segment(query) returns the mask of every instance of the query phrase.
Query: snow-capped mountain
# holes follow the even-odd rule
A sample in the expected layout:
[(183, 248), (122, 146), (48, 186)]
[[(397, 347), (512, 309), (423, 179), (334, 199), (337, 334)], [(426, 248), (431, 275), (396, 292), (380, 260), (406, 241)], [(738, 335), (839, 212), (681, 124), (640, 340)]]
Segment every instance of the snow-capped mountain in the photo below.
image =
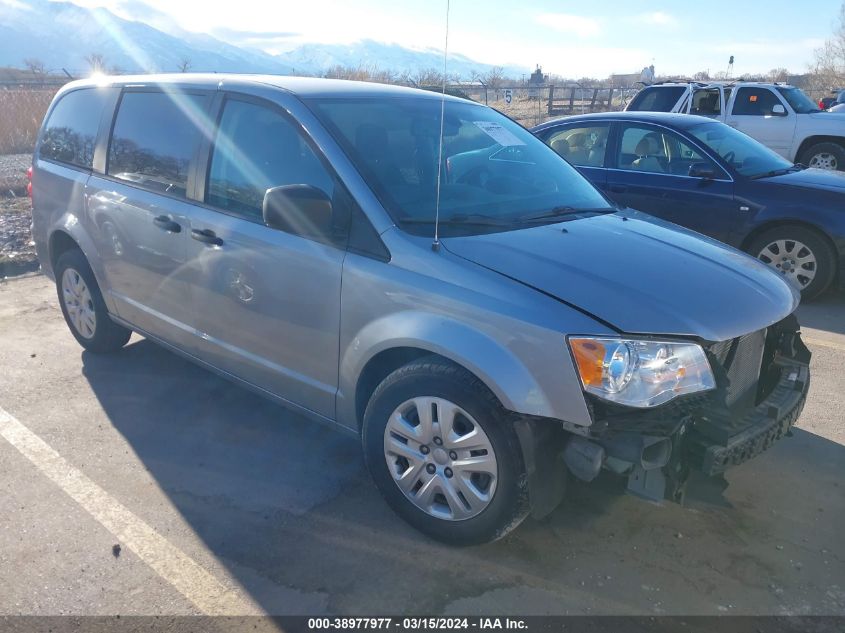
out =
[[(144, 22), (125, 19), (103, 8), (89, 9), (67, 2), (54, 2), (47, 0), (0, 0), (0, 66), (22, 67), (25, 59), (39, 60), (49, 71), (60, 72), (63, 68), (75, 75), (87, 74), (91, 69), (87, 58), (94, 54), (101, 54), (107, 71), (130, 72), (162, 72), (179, 70), (187, 63), (191, 71), (248, 72), (319, 74), (336, 65), (412, 73), (432, 68), (442, 69), (442, 52), (435, 49), (418, 50), (367, 40), (347, 45), (305, 44), (279, 55), (271, 55), (255, 48), (240, 47), (210, 35), (187, 32), (172, 25), (164, 31)], [(475, 73), (486, 73), (493, 65), (480, 63), (458, 54), (449, 54), (449, 74), (469, 78)], [(516, 75), (526, 71), (522, 68), (506, 68), (506, 74)]]

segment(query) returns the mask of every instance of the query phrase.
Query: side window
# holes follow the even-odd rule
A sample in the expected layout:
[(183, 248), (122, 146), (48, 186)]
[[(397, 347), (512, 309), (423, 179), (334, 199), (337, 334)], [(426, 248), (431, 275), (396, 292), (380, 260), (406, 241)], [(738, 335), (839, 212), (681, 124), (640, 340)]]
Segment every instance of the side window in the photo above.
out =
[(92, 168), (94, 150), (101, 117), (108, 93), (106, 90), (92, 88), (72, 91), (61, 98), (52, 111), (46, 124), (44, 133), (38, 151), (39, 158), (65, 163), (88, 170)]
[(204, 96), (167, 92), (125, 92), (121, 99), (108, 151), (107, 173), (112, 176), (158, 192), (181, 197), (186, 197), (188, 173), (190, 163), (200, 140), (202, 123), (205, 119)]
[(693, 98), (692, 105), (690, 109), (690, 114), (705, 116), (718, 116), (721, 112), (720, 93), (718, 88), (713, 88), (696, 90), (693, 94)]
[(742, 87), (738, 89), (732, 111), (733, 115), (771, 116), (774, 105), (783, 105), (779, 98), (772, 91), (767, 88), (759, 87)]
[(271, 188), (287, 185), (310, 185), (321, 190), (331, 199), (335, 198), (335, 179), (307, 143), (298, 129), (288, 118), (276, 110), (244, 101), (228, 100), (225, 105), (215, 140), (209, 169), (206, 203), (254, 222), (263, 223), (262, 209), (265, 192)]
[(645, 111), (670, 112), (675, 105), (687, 89), (685, 86), (662, 86), (658, 87), (646, 87), (637, 94), (625, 110), (631, 111)]
[(710, 159), (702, 154), (678, 134), (664, 129), (638, 125), (623, 126), (618, 161), (619, 169), (671, 175), (688, 175), (691, 164), (704, 162), (718, 169)]
[(547, 142), (554, 151), (574, 165), (582, 166), (603, 167), (608, 137), (609, 125), (605, 123), (584, 127), (569, 127), (554, 132), (548, 137)]

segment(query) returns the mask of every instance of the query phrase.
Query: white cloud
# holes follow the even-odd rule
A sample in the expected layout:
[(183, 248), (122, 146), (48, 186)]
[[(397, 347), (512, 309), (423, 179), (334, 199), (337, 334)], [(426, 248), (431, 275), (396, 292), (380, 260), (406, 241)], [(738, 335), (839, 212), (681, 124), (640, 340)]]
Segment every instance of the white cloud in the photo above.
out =
[(543, 13), (535, 16), (535, 22), (541, 25), (546, 26), (555, 30), (582, 38), (587, 38), (597, 35), (601, 30), (601, 26), (598, 20), (592, 18), (570, 14), (558, 13)]
[(660, 26), (676, 26), (679, 22), (675, 16), (662, 11), (653, 11), (655, 12), (644, 13), (636, 16), (636, 21), (645, 24)]

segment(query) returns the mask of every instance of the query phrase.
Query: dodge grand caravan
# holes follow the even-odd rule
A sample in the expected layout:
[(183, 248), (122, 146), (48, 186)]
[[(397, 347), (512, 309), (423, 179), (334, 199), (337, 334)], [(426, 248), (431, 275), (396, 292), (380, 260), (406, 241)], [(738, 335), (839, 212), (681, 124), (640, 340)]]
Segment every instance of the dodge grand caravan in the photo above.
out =
[(57, 93), (40, 133), (32, 170), (33, 232), (44, 271), (55, 279), (61, 308), (72, 334), (88, 351), (109, 353), (123, 347), (133, 331), (305, 415), (360, 435), (368, 468), (388, 504), (409, 523), (435, 538), (454, 543), (478, 543), (502, 537), (529, 514), (546, 515), (561, 501), (569, 475), (590, 482), (604, 468), (627, 478), (629, 491), (650, 499), (681, 501), (690, 472), (719, 476), (726, 468), (755, 456), (787, 433), (802, 410), (809, 384), (808, 357), (794, 315), (799, 295), (764, 264), (725, 245), (630, 209), (615, 207), (565, 161), (525, 129), (491, 109), (462, 99), (385, 85), (301, 78), (181, 74), (73, 82)]

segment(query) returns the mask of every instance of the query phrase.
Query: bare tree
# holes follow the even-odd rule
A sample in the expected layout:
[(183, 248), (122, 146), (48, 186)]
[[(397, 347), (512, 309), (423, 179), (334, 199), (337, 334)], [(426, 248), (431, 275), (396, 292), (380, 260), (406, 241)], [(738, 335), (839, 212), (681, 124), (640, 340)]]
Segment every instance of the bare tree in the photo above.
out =
[(46, 68), (44, 63), (40, 60), (36, 58), (27, 58), (22, 61), (24, 65), (33, 75), (40, 76), (46, 74)]
[(178, 70), (182, 73), (186, 73), (192, 66), (191, 59), (187, 57), (183, 57), (180, 61), (177, 66)]
[(694, 74), (693, 79), (697, 81), (708, 81), (711, 79), (709, 71), (699, 71)]
[(769, 81), (774, 82), (784, 82), (788, 81), (789, 75), (789, 71), (785, 68), (772, 68), (768, 73), (768, 77)]
[(84, 58), (93, 73), (101, 73), (105, 72), (106, 64), (105, 58), (103, 54), (99, 53), (91, 53)]
[(823, 46), (815, 51), (815, 61), (810, 71), (815, 75), (813, 83), (819, 88), (830, 88), (845, 85), (845, 2), (840, 8), (837, 25), (831, 37), (827, 39)]
[(483, 81), (486, 86), (494, 90), (499, 88), (502, 84), (505, 77), (503, 68), (499, 66), (495, 66), (488, 71), (483, 77)]

